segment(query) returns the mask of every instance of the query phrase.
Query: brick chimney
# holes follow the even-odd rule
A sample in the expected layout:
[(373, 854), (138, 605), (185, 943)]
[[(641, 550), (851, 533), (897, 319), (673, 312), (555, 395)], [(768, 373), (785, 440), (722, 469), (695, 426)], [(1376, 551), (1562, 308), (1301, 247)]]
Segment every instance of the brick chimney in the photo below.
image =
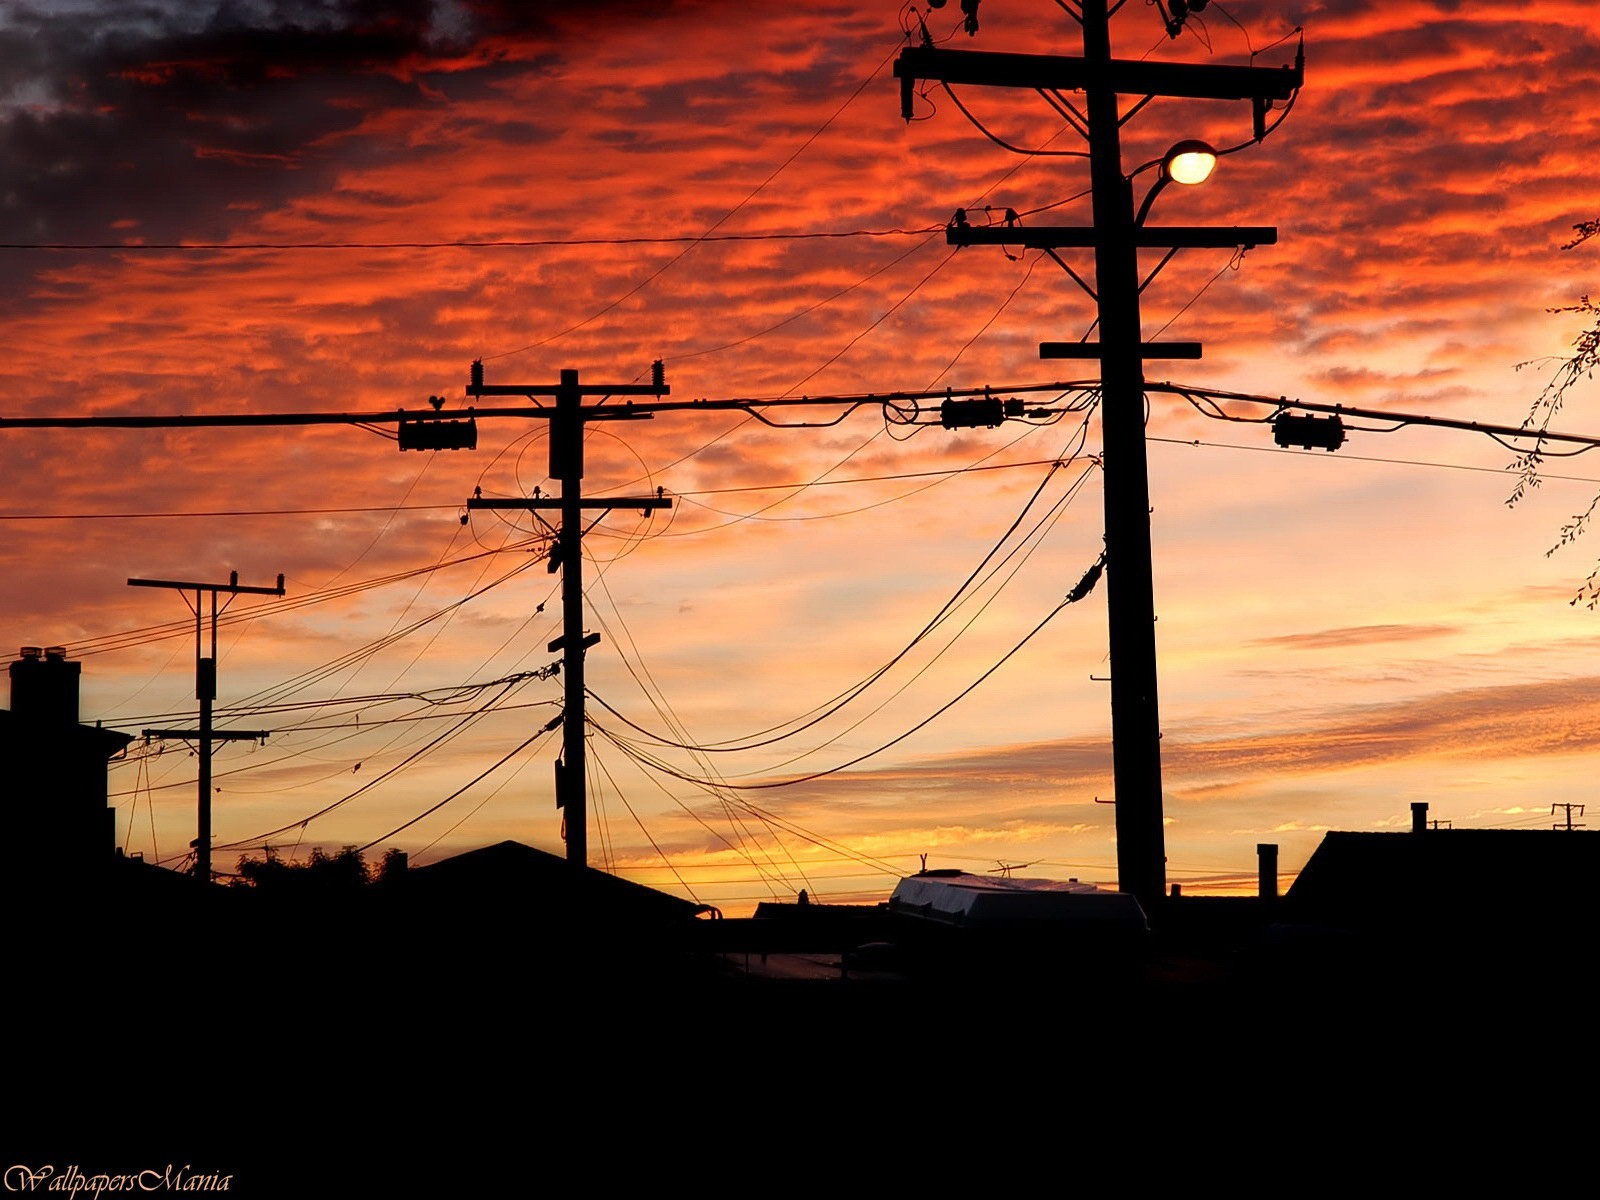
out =
[(1258, 895), (1261, 899), (1274, 900), (1278, 898), (1278, 843), (1261, 843), (1257, 845), (1258, 861)]
[(68, 661), (65, 648), (25, 646), (9, 668), (11, 709), (0, 711), (0, 879), (81, 879), (84, 871), (101, 869), (114, 860), (116, 848), (116, 813), (108, 804), (108, 761), (133, 740), (126, 734), (79, 723), (80, 662)]
[(1426, 832), (1428, 824), (1428, 812), (1429, 806), (1427, 802), (1413, 802), (1411, 806), (1412, 818), (1412, 832), (1418, 834)]
[(79, 683), (81, 663), (67, 661), (65, 647), (45, 647), (23, 646), (18, 659), (10, 665), (11, 712), (16, 720), (32, 726), (60, 729), (77, 725), (79, 720)]

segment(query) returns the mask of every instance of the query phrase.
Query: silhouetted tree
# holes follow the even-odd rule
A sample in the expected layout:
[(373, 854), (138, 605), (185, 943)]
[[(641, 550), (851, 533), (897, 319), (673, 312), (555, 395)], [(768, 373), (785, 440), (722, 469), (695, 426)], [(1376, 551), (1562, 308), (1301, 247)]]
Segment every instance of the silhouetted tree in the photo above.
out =
[[(231, 882), (232, 886), (313, 891), (353, 892), (372, 882), (374, 877), (361, 852), (353, 846), (347, 846), (331, 856), (318, 847), (313, 849), (305, 863), (285, 863), (272, 847), (266, 848), (263, 858), (241, 857), (237, 865), (237, 877)], [(395, 870), (391, 861), (398, 852), (392, 850), (386, 853), (378, 875)]]
[[(1591, 324), (1574, 339), (1571, 354), (1560, 360), (1532, 405), (1524, 425), (1541, 435), (1548, 431), (1564, 404), (1570, 389), (1581, 380), (1591, 379), (1600, 362), (1600, 308), (1585, 294), (1574, 304), (1549, 309), (1553, 313), (1575, 312), (1584, 314)], [(1520, 475), (1507, 504), (1514, 505), (1540, 483), (1539, 472), (1545, 458), (1544, 439), (1540, 435), (1531, 450), (1517, 457), (1512, 464)], [(1600, 505), (1600, 493), (1596, 493), (1585, 510), (1574, 515), (1562, 528), (1557, 542), (1546, 551), (1547, 556), (1572, 542), (1584, 532)], [(1570, 602), (1575, 605), (1581, 601), (1591, 610), (1600, 605), (1600, 563), (1596, 564)], [(1562, 247), (1568, 251), (1600, 235), (1600, 218), (1574, 225), (1575, 237)], [(1518, 367), (1541, 364), (1549, 360), (1535, 360)]]
[(385, 884), (394, 883), (404, 876), (408, 867), (408, 856), (397, 848), (390, 848), (384, 854), (373, 880), (374, 883)]

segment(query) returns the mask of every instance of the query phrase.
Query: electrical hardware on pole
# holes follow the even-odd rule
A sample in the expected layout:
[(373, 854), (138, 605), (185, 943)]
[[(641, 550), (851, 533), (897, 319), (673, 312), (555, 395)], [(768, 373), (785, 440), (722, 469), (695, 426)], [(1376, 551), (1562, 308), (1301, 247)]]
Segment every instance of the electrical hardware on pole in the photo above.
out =
[(1274, 440), (1279, 447), (1299, 446), (1305, 449), (1321, 448), (1329, 452), (1336, 451), (1345, 442), (1345, 430), (1341, 418), (1337, 415), (1322, 417), (1288, 413), (1278, 413), (1272, 421)]

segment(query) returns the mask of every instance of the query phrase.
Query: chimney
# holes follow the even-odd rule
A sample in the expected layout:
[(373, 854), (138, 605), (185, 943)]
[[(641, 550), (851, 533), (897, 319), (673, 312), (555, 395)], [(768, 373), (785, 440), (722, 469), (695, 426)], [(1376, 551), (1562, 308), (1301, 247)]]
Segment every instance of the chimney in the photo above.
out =
[(1278, 898), (1278, 845), (1273, 843), (1262, 843), (1257, 845), (1258, 863), (1258, 896), (1264, 900), (1274, 900)]
[(1426, 831), (1428, 822), (1427, 814), (1429, 806), (1427, 802), (1413, 802), (1411, 806), (1412, 818), (1412, 832), (1419, 834)]
[(66, 660), (66, 648), (58, 646), (45, 648), (23, 646), (18, 660), (10, 665), (11, 711), (16, 719), (32, 724), (55, 727), (76, 726), (79, 721), (79, 679), (82, 664)]

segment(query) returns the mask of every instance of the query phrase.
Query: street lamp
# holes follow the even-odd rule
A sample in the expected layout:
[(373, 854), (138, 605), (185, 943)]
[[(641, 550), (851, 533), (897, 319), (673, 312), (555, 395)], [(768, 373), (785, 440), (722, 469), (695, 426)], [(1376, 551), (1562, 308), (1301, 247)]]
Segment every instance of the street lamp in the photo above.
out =
[(1147, 194), (1134, 221), (1135, 226), (1142, 226), (1157, 194), (1171, 181), (1190, 187), (1205, 182), (1214, 170), (1218, 155), (1210, 145), (1197, 139), (1185, 139), (1174, 144), (1161, 159), (1159, 178)]

